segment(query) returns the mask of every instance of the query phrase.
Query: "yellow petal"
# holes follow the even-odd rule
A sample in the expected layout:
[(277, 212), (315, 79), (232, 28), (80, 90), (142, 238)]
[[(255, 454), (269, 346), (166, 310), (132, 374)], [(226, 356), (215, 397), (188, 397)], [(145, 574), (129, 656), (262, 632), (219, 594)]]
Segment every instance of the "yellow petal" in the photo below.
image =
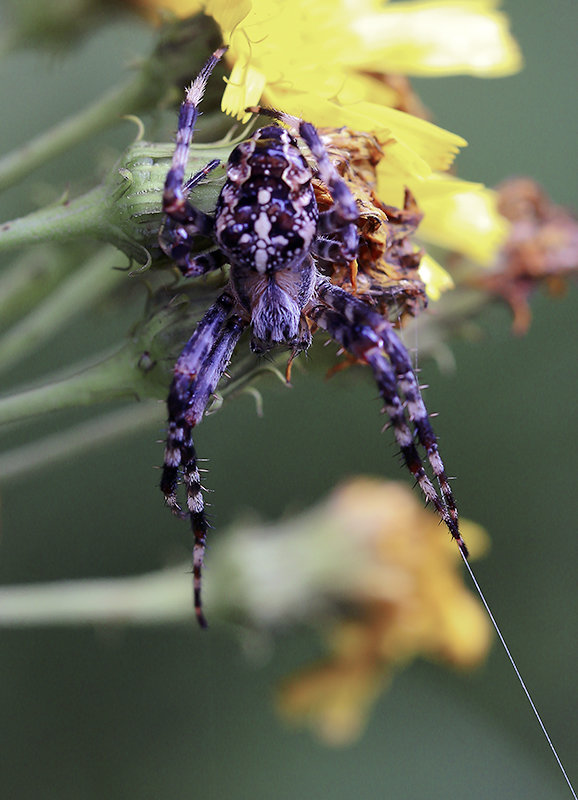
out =
[(385, 682), (385, 674), (370, 661), (365, 661), (363, 655), (358, 659), (347, 659), (322, 663), (301, 671), (283, 682), (277, 693), (277, 710), (288, 720), (296, 724), (308, 724), (322, 741), (329, 745), (338, 746), (348, 744), (358, 738), (367, 720), (369, 709), (376, 699)]
[(272, 104), (295, 116), (306, 119), (318, 126), (335, 127), (346, 126), (354, 130), (375, 133), (381, 144), (387, 144), (387, 154), (384, 160), (391, 172), (399, 176), (427, 177), (435, 170), (444, 170), (450, 166), (459, 148), (467, 143), (463, 138), (417, 117), (387, 107), (364, 101), (344, 106), (330, 99), (309, 92), (289, 93), (273, 87), (266, 87), (265, 98)]
[(416, 186), (416, 196), (420, 207), (425, 215), (419, 229), (419, 235), (427, 241), (460, 253), (472, 259), (482, 266), (491, 266), (507, 236), (510, 224), (497, 212), (495, 192), (484, 187), (474, 185), (469, 189), (460, 189), (458, 185), (455, 192), (435, 192), (434, 182), (439, 185), (440, 180), (435, 180), (429, 188), (425, 181), (421, 192)]
[(453, 288), (455, 284), (449, 273), (428, 253), (423, 253), (418, 272), (426, 287), (426, 291), (429, 298), (434, 301), (439, 300), (442, 293)]
[(258, 70), (246, 63), (238, 61), (233, 68), (222, 97), (221, 106), (222, 111), (245, 122), (252, 116), (244, 111), (247, 107), (259, 103), (267, 78)]
[[(241, 22), (250, 13), (252, 6), (251, 0), (236, 0), (232, 3), (231, 0), (208, 0), (208, 2), (202, 3), (206, 14), (213, 17), (216, 20), (224, 34), (226, 43), (230, 34)], [(178, 0), (173, 0), (174, 5), (178, 5)]]
[(390, 130), (392, 135), (397, 141), (410, 149), (426, 162), (432, 170), (445, 170), (452, 164), (455, 156), (460, 148), (467, 145), (466, 140), (461, 137), (427, 121), (395, 109), (383, 107), (373, 103), (361, 102), (352, 107), (358, 114), (363, 113), (365, 117), (374, 121), (370, 131), (379, 130), (382, 126)]
[(439, 1), (433, 0), (429, 2), (400, 2), (386, 8), (377, 14), (361, 15), (352, 20), (352, 29), (362, 42), (361, 47), (352, 48), (353, 61), (358, 67), (375, 68), (379, 63), (379, 71), (421, 76), (467, 74), (482, 76), (500, 76), (512, 74), (522, 67), (522, 58), (517, 44), (509, 33), (507, 16), (496, 10), (497, 1), (493, 0), (453, 0)]
[[(413, 194), (424, 216), (418, 230), (419, 237), (427, 242), (462, 254), (485, 267), (492, 264), (509, 231), (509, 223), (497, 212), (496, 193), (480, 184), (459, 180), (450, 175), (434, 174), (425, 180), (410, 178), (404, 182)], [(381, 163), (378, 167), (378, 195), (387, 203), (398, 206), (403, 199), (403, 187), (398, 176), (391, 174)]]

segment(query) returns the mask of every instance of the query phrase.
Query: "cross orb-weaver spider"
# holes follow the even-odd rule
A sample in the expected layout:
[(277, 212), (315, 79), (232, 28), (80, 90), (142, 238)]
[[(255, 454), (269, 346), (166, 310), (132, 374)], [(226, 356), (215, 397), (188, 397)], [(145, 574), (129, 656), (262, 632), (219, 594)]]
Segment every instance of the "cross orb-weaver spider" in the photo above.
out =
[[(195, 208), (188, 199), (192, 188), (219, 164), (215, 160), (187, 181), (185, 171), (199, 105), (212, 70), (226, 50), (216, 50), (188, 89), (180, 110), (175, 150), (163, 193), (164, 224), (159, 243), (185, 277), (198, 276), (229, 263), (230, 275), (228, 285), (199, 322), (176, 363), (168, 400), (168, 428), (161, 487), (168, 505), (176, 514), (190, 518), (194, 538), (193, 559), (194, 605), (199, 624), (206, 627), (201, 600), (201, 575), (208, 527), (192, 431), (199, 422), (245, 328), (252, 327), (251, 349), (262, 354), (282, 344), (291, 348), (291, 360), (311, 344), (311, 327), (319, 327), (357, 360), (371, 367), (405, 463), (429, 502), (434, 505), (465, 557), (468, 551), (459, 531), (456, 505), (409, 356), (390, 322), (365, 302), (332, 283), (321, 271), (323, 264), (347, 265), (356, 258), (359, 240), (356, 223), (359, 215), (354, 198), (329, 158), (314, 125), (273, 110), (259, 110), (292, 127), (307, 146), (316, 165), (316, 174), (329, 190), (334, 205), (320, 213), (312, 185), (314, 174), (290, 132), (276, 124), (262, 128), (233, 150), (228, 161), (226, 178), (213, 217)], [(198, 235), (214, 239), (219, 249), (194, 255), (191, 244)], [(176, 495), (180, 481), (185, 486), (187, 511), (181, 511)], [(429, 478), (417, 447), (423, 448), (440, 492)]]

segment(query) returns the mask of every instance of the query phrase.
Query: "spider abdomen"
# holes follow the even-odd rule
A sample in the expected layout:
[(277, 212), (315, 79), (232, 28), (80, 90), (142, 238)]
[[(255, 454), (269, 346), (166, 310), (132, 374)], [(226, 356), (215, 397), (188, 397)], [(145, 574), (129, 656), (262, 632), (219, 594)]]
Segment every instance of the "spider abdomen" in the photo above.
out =
[(299, 266), (309, 253), (316, 232), (319, 213), (311, 182), (312, 174), (295, 141), (287, 131), (277, 126), (269, 126), (258, 131), (253, 138), (235, 148), (229, 159), (226, 182), (218, 201), (215, 218), (215, 233), (218, 244), (230, 260), (232, 281), (237, 282), (250, 272), (269, 275)]

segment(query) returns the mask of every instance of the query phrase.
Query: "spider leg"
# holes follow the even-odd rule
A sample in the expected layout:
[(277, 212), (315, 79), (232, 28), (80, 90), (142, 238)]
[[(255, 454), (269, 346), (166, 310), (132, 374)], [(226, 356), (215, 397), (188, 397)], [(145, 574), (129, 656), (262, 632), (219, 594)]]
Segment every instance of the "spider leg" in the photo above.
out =
[(227, 262), (227, 258), (221, 250), (215, 249), (192, 253), (189, 234), (182, 226), (173, 224), (168, 218), (159, 234), (159, 243), (163, 251), (178, 268), (184, 277), (197, 277), (218, 269), (224, 266)]
[[(336, 261), (348, 262), (356, 258), (358, 246), (358, 233), (356, 224), (359, 214), (356, 202), (345, 182), (341, 177), (332, 163), (315, 127), (310, 123), (299, 120), (299, 129), (300, 135), (306, 143), (316, 161), (321, 179), (329, 189), (333, 200), (333, 206), (319, 216), (317, 231), (319, 237), (316, 249), (321, 257)], [(339, 235), (338, 241), (328, 242), (332, 245), (338, 244), (338, 249), (329, 250), (323, 237), (335, 233)]]
[(175, 148), (170, 169), (166, 176), (162, 200), (162, 209), (167, 218), (159, 236), (159, 243), (163, 251), (174, 261), (185, 276), (195, 276), (220, 266), (223, 262), (208, 261), (204, 253), (200, 258), (191, 254), (191, 238), (199, 235), (210, 237), (214, 229), (214, 221), (212, 217), (192, 205), (188, 198), (191, 190), (219, 165), (219, 160), (213, 160), (186, 182), (185, 174), (196, 121), (199, 115), (199, 105), (203, 96), (209, 76), (227, 48), (221, 48), (212, 55), (186, 92), (185, 100), (181, 105), (179, 116)]
[[(194, 208), (187, 200), (187, 195), (191, 188), (191, 181), (184, 183), (184, 177), (196, 121), (199, 115), (199, 107), (209, 78), (214, 68), (227, 48), (221, 48), (214, 52), (186, 92), (186, 97), (180, 108), (176, 138), (176, 143), (171, 166), (166, 176), (163, 197), (163, 212), (176, 221), (196, 225), (199, 233), (203, 233), (208, 216)], [(216, 164), (212, 161), (191, 180), (194, 187)], [(211, 233), (212, 227), (206, 232)]]
[[(168, 396), (168, 429), (162, 477), (160, 486), (168, 506), (177, 514), (189, 517), (194, 537), (193, 556), (193, 578), (195, 611), (201, 628), (206, 626), (201, 599), (201, 581), (208, 523), (206, 516), (197, 458), (191, 431), (201, 420), (209, 400), (229, 362), (235, 347), (246, 325), (234, 312), (234, 300), (226, 290), (204, 315), (182, 352), (174, 368), (174, 376)], [(182, 513), (177, 498), (177, 489), (181, 478), (185, 487), (187, 511)]]
[[(389, 322), (362, 301), (320, 277), (317, 288), (318, 297), (324, 304), (312, 308), (308, 316), (343, 347), (358, 359), (371, 367), (405, 463), (419, 485), (427, 500), (433, 504), (466, 558), (469, 552), (459, 530), (457, 508), (439, 451), (437, 443), (408, 353)], [(433, 473), (440, 486), (441, 497), (428, 476), (415, 443), (410, 423), (414, 426), (416, 441), (424, 448)], [(405, 407), (398, 393), (398, 387), (405, 401)]]
[[(351, 243), (345, 243), (339, 239), (334, 239), (327, 236), (318, 236), (313, 242), (311, 248), (311, 252), (321, 260), (339, 264), (346, 264), (354, 258), (357, 251), (357, 241), (353, 249), (354, 255), (348, 255), (352, 252)], [(320, 221), (324, 214), (331, 214), (331, 210), (320, 214)], [(348, 253), (347, 257), (344, 253)]]
[(188, 197), (192, 189), (197, 185), (204, 180), (207, 175), (221, 164), (220, 159), (214, 159), (203, 167), (203, 168), (183, 184), (182, 190), (184, 195)]

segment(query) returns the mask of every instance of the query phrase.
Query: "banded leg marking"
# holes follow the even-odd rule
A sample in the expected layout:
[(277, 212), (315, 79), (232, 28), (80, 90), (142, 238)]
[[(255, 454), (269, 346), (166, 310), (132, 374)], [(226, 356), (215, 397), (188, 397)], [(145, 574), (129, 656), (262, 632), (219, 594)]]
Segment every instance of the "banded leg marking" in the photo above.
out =
[[(361, 301), (322, 278), (318, 283), (318, 296), (328, 306), (319, 306), (311, 311), (311, 317), (348, 351), (372, 368), (387, 413), (390, 417), (395, 437), (407, 467), (415, 478), (427, 500), (432, 503), (465, 556), (469, 556), (467, 547), (459, 531), (457, 508), (437, 443), (409, 356), (390, 323)], [(413, 424), (417, 441), (424, 449), (433, 473), (440, 486), (440, 496), (428, 476), (414, 441), (414, 436), (409, 423)], [(405, 402), (407, 415), (398, 393), (398, 385)]]
[[(189, 516), (194, 539), (193, 552), (193, 577), (195, 613), (201, 627), (207, 627), (202, 608), (201, 593), (202, 571), (208, 527), (197, 458), (192, 435), (193, 429), (201, 420), (209, 400), (230, 360), (234, 349), (246, 325), (244, 321), (232, 313), (234, 303), (230, 295), (225, 291), (202, 318), (178, 360), (176, 365), (168, 399), (169, 420), (161, 487), (168, 506), (180, 516)], [(178, 484), (181, 480), (185, 487), (186, 499), (186, 512), (181, 511), (177, 497)]]
[[(199, 115), (199, 106), (205, 91), (208, 80), (214, 68), (225, 52), (227, 48), (221, 48), (213, 53), (191, 85), (186, 91), (186, 97), (180, 108), (176, 138), (176, 142), (171, 167), (166, 176), (163, 197), (163, 211), (170, 215), (176, 215), (176, 218), (181, 219), (181, 214), (185, 206), (187, 192), (191, 190), (190, 182), (184, 187), (184, 177), (196, 122)], [(203, 170), (200, 175), (195, 176), (196, 182), (201, 179)], [(212, 162), (205, 169), (210, 171)]]
[(160, 245), (164, 252), (174, 260), (185, 275), (200, 274), (193, 263), (194, 259), (185, 259), (185, 250), (190, 250), (190, 238), (196, 234), (211, 236), (214, 226), (214, 219), (193, 206), (188, 199), (191, 189), (219, 164), (219, 160), (213, 160), (186, 182), (184, 178), (196, 121), (199, 115), (199, 106), (203, 96), (209, 76), (227, 48), (221, 48), (213, 53), (197, 77), (186, 91), (186, 97), (180, 109), (175, 146), (171, 166), (166, 176), (162, 201), (163, 212), (167, 215), (167, 221), (159, 238)]

